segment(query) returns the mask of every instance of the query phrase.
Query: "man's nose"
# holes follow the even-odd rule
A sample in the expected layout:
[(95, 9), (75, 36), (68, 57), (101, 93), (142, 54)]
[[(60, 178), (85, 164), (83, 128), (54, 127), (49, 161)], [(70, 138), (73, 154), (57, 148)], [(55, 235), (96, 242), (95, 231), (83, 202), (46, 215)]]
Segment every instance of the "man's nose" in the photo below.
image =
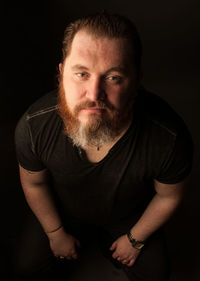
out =
[(94, 78), (89, 81), (86, 94), (87, 98), (91, 100), (92, 101), (96, 101), (102, 99), (105, 95), (105, 93), (103, 87), (103, 83), (101, 78)]

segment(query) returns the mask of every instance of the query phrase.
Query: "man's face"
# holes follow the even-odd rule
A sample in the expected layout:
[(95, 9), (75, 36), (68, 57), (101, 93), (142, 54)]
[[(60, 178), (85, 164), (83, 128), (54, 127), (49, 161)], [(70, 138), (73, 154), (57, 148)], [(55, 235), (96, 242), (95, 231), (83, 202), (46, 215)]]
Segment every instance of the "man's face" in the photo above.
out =
[(111, 39), (104, 37), (94, 37), (87, 32), (82, 30), (77, 33), (73, 40), (70, 53), (65, 60), (63, 65), (60, 65), (61, 75), (60, 87), (64, 93), (67, 109), (71, 116), (77, 119), (80, 124), (86, 127), (91, 126), (98, 120), (98, 123), (114, 119), (124, 119), (123, 116), (130, 120), (130, 105), (137, 93), (138, 79), (133, 63), (132, 55), (130, 54), (129, 47), (125, 39)]

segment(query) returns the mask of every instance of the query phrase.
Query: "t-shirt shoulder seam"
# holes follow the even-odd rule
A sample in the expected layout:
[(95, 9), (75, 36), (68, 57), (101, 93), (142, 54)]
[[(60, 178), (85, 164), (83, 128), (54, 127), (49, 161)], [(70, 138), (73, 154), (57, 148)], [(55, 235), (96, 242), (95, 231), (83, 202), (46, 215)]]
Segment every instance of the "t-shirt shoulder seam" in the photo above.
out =
[(48, 107), (44, 109), (40, 110), (30, 114), (31, 113), (27, 113), (26, 118), (27, 121), (35, 117), (48, 113), (54, 111), (58, 109), (58, 105), (53, 105), (55, 106)]
[(166, 126), (158, 121), (159, 120), (156, 120), (150, 116), (147, 117), (155, 124), (164, 129), (172, 135), (174, 136), (172, 137), (177, 137), (177, 133)]

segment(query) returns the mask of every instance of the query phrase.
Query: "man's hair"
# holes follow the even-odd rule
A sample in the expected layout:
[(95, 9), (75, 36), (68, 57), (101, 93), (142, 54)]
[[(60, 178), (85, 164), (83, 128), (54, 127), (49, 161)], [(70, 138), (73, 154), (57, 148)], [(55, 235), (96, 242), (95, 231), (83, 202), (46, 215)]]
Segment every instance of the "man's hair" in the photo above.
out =
[(62, 52), (63, 54), (63, 63), (66, 58), (70, 53), (72, 42), (76, 33), (81, 30), (84, 30), (90, 34), (97, 37), (106, 37), (111, 39), (122, 38), (127, 40), (130, 45), (134, 58), (134, 63), (138, 71), (141, 65), (142, 47), (141, 41), (137, 30), (135, 25), (132, 21), (128, 19), (123, 16), (115, 14), (108, 14), (106, 11), (101, 13), (93, 14), (94, 15), (85, 16), (81, 18), (76, 20), (68, 25), (65, 30), (64, 35)]

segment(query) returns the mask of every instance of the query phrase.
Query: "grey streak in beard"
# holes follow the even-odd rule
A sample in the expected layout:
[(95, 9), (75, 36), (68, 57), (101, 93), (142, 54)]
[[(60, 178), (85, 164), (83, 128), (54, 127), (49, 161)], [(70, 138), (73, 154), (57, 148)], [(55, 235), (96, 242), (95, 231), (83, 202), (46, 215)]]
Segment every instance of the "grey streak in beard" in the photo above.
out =
[(118, 134), (112, 130), (108, 124), (103, 123), (98, 120), (94, 120), (97, 121), (90, 126), (89, 126), (81, 124), (81, 123), (72, 129), (69, 135), (74, 145), (75, 145), (84, 149), (89, 146), (101, 147), (106, 144), (112, 142)]

